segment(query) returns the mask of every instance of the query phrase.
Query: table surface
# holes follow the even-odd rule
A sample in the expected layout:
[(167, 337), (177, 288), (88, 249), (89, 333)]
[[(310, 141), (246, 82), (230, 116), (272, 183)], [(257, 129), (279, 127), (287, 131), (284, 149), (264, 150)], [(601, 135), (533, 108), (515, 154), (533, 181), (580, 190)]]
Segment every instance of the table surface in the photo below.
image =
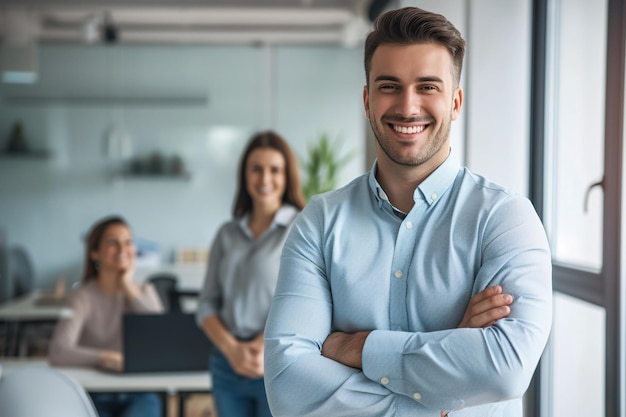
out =
[[(212, 387), (211, 377), (208, 371), (180, 372), (143, 373), (129, 374), (118, 374), (102, 371), (94, 368), (80, 367), (52, 367), (77, 380), (88, 392), (121, 392), (138, 391), (166, 392), (170, 394), (185, 392), (210, 392)], [(0, 361), (0, 375), (8, 373), (17, 368), (25, 366), (39, 366), (50, 367), (45, 358), (33, 359), (2, 359)]]
[(40, 291), (36, 291), (26, 295), (9, 301), (0, 305), (0, 320), (23, 321), (50, 320), (55, 320), (65, 315), (71, 315), (71, 309), (58, 305), (38, 305), (37, 302), (41, 295)]
[[(38, 290), (28, 294), (0, 304), (0, 321), (26, 322), (29, 321), (54, 321), (66, 315), (71, 315), (71, 309), (58, 305), (38, 304), (38, 300), (42, 297), (43, 293)], [(138, 282), (144, 282), (152, 273), (159, 272), (171, 272), (176, 274), (179, 278), (178, 287), (184, 291), (198, 291), (203, 285), (205, 265), (191, 264), (193, 265), (166, 265), (156, 268), (144, 268), (138, 269), (134, 278)], [(186, 311), (195, 311), (195, 303), (190, 302), (184, 305)]]

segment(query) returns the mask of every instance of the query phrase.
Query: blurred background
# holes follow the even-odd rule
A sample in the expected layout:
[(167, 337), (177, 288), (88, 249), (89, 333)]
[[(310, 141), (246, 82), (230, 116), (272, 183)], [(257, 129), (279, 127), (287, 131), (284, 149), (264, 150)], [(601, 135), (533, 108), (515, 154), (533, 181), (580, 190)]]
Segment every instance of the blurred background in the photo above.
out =
[[(303, 182), (308, 182), (307, 161), (324, 139), (333, 145), (329, 164), (350, 156), (333, 179), (337, 188), (371, 168), (374, 142), (363, 109), (363, 42), (374, 18), (387, 9), (413, 5), (446, 15), (459, 29), (468, 42), (462, 80), (464, 103), (460, 117), (452, 126), (452, 157), (481, 174), (531, 198), (544, 223), (553, 250), (555, 301), (553, 334), (537, 376), (527, 394), (526, 417), (625, 417), (625, 311), (626, 253), (623, 249), (623, 168), (625, 4), (624, 0), (291, 0), (0, 0), (0, 248), (18, 249), (28, 260), (19, 271), (20, 280), (8, 280), (0, 273), (0, 302), (35, 289), (53, 289), (61, 277), (68, 286), (79, 279), (85, 232), (98, 217), (120, 213), (132, 224), (141, 254), (138, 280), (157, 270), (174, 271), (186, 286), (198, 286), (203, 277), (208, 248), (219, 225), (230, 218), (239, 153), (250, 136), (260, 129), (274, 129), (286, 138), (301, 159)], [(5, 263), (0, 249), (0, 271)]]
[[(289, 141), (300, 158), (305, 182), (307, 154), (325, 137), (333, 145), (337, 157), (351, 155), (334, 178), (337, 187), (369, 169), (373, 161), (373, 141), (363, 112), (362, 89), (365, 84), (362, 45), (373, 19), (384, 10), (411, 4), (444, 13), (470, 38), (465, 70), (468, 92), (494, 74), (471, 74), (484, 53), (491, 55), (512, 43), (522, 52), (510, 64), (510, 76), (518, 80), (506, 99), (510, 107), (508, 149), (518, 147), (520, 156), (527, 153), (529, 2), (523, 1), (493, 8), (498, 2), (420, 1), (407, 2), (354, 0), (144, 1), (30, 1), (1, 1), (0, 18), (2, 77), (0, 92), (0, 188), (0, 230), (6, 243), (24, 245), (33, 259), (36, 287), (51, 287), (61, 275), (71, 283), (78, 279), (82, 258), (82, 240), (89, 226), (99, 217), (114, 213), (124, 215), (133, 227), (142, 256), (139, 266), (153, 267), (183, 260), (200, 262), (196, 274), (202, 274), (206, 252), (218, 225), (230, 217), (240, 150), (254, 131), (273, 128)], [(466, 145), (474, 130), (481, 130), (479, 141), (492, 140), (481, 125), (488, 120), (479, 109), (483, 96), (469, 94), (465, 103), (476, 123), (467, 123), (467, 111), (453, 127), (454, 157), (496, 173), (483, 152), (467, 152)], [(527, 169), (522, 158), (505, 161), (498, 179), (525, 193)], [(493, 20), (494, 13), (503, 15), (501, 39), (481, 34), (482, 21)], [(487, 124), (497, 130), (491, 119)]]

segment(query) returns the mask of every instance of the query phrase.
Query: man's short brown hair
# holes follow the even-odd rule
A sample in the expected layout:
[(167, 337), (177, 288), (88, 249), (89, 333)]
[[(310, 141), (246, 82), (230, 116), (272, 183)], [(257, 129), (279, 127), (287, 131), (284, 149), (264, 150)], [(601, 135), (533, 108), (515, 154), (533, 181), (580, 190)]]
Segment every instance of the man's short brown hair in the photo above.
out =
[(368, 34), (365, 43), (364, 62), (367, 86), (369, 83), (369, 77), (373, 55), (378, 46), (385, 44), (391, 44), (408, 45), (418, 43), (434, 43), (444, 46), (450, 53), (453, 63), (453, 78), (458, 85), (460, 80), (465, 50), (465, 41), (458, 30), (444, 16), (415, 7), (407, 7), (389, 11), (379, 16), (374, 23), (374, 30)]

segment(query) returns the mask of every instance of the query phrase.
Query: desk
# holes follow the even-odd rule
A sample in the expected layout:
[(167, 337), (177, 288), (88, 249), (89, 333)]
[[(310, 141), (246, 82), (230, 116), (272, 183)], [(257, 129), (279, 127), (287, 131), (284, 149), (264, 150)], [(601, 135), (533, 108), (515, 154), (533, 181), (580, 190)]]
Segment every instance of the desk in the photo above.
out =
[[(186, 372), (125, 374), (117, 374), (100, 371), (94, 368), (64, 367), (54, 367), (54, 368), (75, 379), (89, 392), (154, 392), (178, 396), (179, 416), (183, 417), (185, 412), (185, 399), (189, 394), (198, 393), (211, 393), (212, 384), (209, 371)], [(45, 359), (9, 359), (0, 361), (3, 373), (7, 373), (20, 366), (49, 366)], [(163, 411), (167, 413), (167, 406)]]
[(6, 302), (0, 306), (0, 322), (5, 322), (6, 334), (6, 343), (4, 349), (4, 356), (17, 356), (19, 352), (19, 348), (21, 341), (23, 325), (46, 323), (54, 323), (61, 317), (72, 314), (72, 310), (60, 305), (38, 305), (37, 301), (41, 298), (41, 294), (38, 290), (27, 295)]
[[(47, 323), (55, 323), (60, 317), (67, 317), (72, 314), (72, 310), (61, 305), (38, 304), (43, 294), (41, 291), (35, 291), (24, 296), (9, 301), (0, 305), (0, 323), (4, 323), (6, 331), (6, 342), (4, 349), (3, 356), (19, 356), (22, 334), (24, 326)], [(177, 293), (182, 297), (188, 297), (192, 299), (183, 300), (183, 312), (194, 312), (197, 307), (197, 299), (198, 291), (202, 286), (204, 266), (194, 264), (183, 267), (179, 266), (172, 266), (151, 270), (143, 270), (135, 275), (135, 280), (143, 283), (150, 273), (158, 271), (166, 271), (178, 274), (184, 272), (180, 277), (186, 277)]]
[(71, 310), (61, 305), (38, 305), (37, 301), (41, 296), (39, 290), (9, 301), (0, 305), (0, 320), (13, 321), (17, 322), (24, 321), (56, 320), (64, 314), (71, 314)]

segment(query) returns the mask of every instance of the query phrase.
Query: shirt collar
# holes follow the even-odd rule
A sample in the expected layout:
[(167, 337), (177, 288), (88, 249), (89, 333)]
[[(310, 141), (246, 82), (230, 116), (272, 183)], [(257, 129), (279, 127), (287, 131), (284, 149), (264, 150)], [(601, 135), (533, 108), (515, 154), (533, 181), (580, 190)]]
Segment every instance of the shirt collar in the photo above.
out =
[(298, 210), (293, 206), (288, 204), (284, 204), (278, 211), (275, 216), (273, 222), (278, 225), (285, 226), (290, 225), (298, 213)]
[(378, 182), (375, 176), (377, 169), (377, 160), (374, 160), (372, 167), (369, 172), (368, 179), (369, 186), (371, 191), (376, 199), (380, 208), (384, 203), (384, 202), (388, 201), (388, 197)]
[[(273, 228), (277, 226), (282, 226), (284, 227), (289, 226), (298, 213), (297, 208), (291, 205), (287, 204), (283, 204), (276, 213), (272, 222), (269, 228)], [(250, 211), (239, 218), (238, 222), (239, 226), (247, 235), (251, 236), (251, 234), (248, 225), (250, 215)]]
[(427, 204), (431, 205), (439, 199), (454, 181), (458, 173), (460, 167), (458, 163), (448, 156), (448, 158), (434, 171), (426, 178), (422, 182), (417, 188), (414, 193), (414, 201), (417, 201), (421, 197)]
[[(415, 202), (419, 199), (423, 199), (427, 204), (431, 205), (439, 199), (443, 195), (445, 191), (453, 182), (458, 172), (460, 165), (449, 156), (439, 167), (438, 167), (415, 189), (413, 197)], [(375, 160), (369, 173), (368, 183), (372, 193), (373, 193), (380, 207), (386, 202), (388, 202), (388, 197), (376, 179), (377, 161)]]

